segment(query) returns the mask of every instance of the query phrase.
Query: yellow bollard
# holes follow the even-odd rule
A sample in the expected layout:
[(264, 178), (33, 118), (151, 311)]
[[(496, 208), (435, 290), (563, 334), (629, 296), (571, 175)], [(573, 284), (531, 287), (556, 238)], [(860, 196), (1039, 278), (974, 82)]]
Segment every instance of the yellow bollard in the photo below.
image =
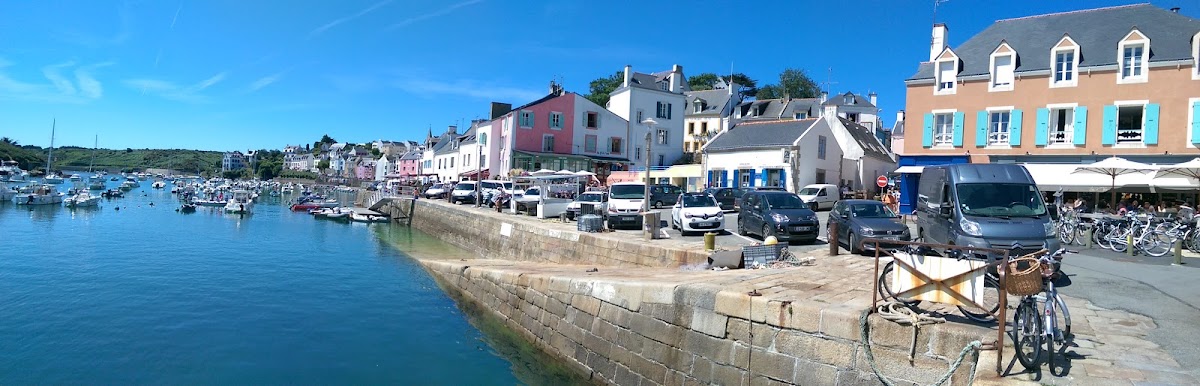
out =
[(711, 251), (715, 249), (715, 241), (716, 233), (710, 232), (704, 233), (704, 244), (705, 250)]
[(1182, 240), (1176, 240), (1173, 246), (1173, 251), (1175, 260), (1174, 265), (1182, 265), (1184, 264), (1182, 260), (1183, 255)]
[(1126, 238), (1127, 250), (1127, 254), (1130, 256), (1134, 256), (1135, 254), (1134, 237), (1132, 234), (1128, 234)]
[(1085, 237), (1085, 246), (1089, 249), (1093, 248), (1093, 235), (1094, 229), (1089, 227), (1090, 228), (1087, 228), (1084, 235)]

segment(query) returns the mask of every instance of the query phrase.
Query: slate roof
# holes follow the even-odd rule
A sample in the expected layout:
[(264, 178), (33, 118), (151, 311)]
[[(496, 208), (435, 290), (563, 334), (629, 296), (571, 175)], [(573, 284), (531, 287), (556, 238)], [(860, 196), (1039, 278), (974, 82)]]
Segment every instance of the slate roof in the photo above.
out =
[[(858, 107), (875, 108), (876, 106), (871, 103), (869, 99), (851, 92), (844, 93), (846, 94), (832, 96), (821, 105), (826, 106), (851, 106)], [(849, 104), (846, 103), (846, 97), (852, 98)]]
[(766, 122), (746, 122), (740, 123), (715, 138), (707, 144), (706, 149), (711, 152), (744, 150), (758, 148), (774, 148), (789, 146), (811, 128), (817, 125), (828, 125), (824, 119), (815, 119), (792, 120), (778, 120)]
[[(731, 99), (728, 89), (712, 89), (714, 90), (692, 91), (686, 92), (687, 106), (686, 104), (685, 116), (712, 114), (720, 114)], [(705, 108), (698, 113), (694, 111), (694, 106), (697, 99), (703, 99)]]
[(422, 157), (422, 153), (423, 152), (414, 150), (415, 151), (410, 151), (404, 154), (400, 157), (400, 160), (420, 160)]
[(435, 138), (435, 142), (432, 148), (434, 154), (444, 154), (454, 149), (448, 145), (453, 141), (456, 140), (456, 136), (449, 133), (445, 133)]
[(797, 112), (806, 112), (808, 117), (815, 117), (820, 115), (819, 99), (815, 98), (802, 98), (800, 99), (791, 99), (785, 107), (783, 112), (785, 117), (794, 117)]
[[(1151, 41), (1149, 62), (1183, 60), (1192, 58), (1190, 39), (1200, 30), (1200, 21), (1148, 4), (1148, 3), (1041, 15), (997, 21), (952, 50), (961, 59), (960, 76), (989, 74), (990, 54), (1004, 41), (1017, 52), (1017, 72), (1043, 70), (1050, 70), (1050, 50), (1067, 34), (1080, 46), (1080, 68), (1117, 64), (1118, 43), (1135, 27)], [(930, 79), (934, 76), (932, 62), (923, 62), (909, 80)]]
[(780, 118), (787, 103), (787, 99), (768, 99), (764, 100), (757, 100), (740, 103), (737, 107), (738, 117), (745, 120), (776, 120)]
[(844, 118), (838, 117), (840, 121), (860, 147), (864, 149), (864, 155), (890, 161), (893, 160), (890, 152), (873, 133), (873, 131), (857, 123)]

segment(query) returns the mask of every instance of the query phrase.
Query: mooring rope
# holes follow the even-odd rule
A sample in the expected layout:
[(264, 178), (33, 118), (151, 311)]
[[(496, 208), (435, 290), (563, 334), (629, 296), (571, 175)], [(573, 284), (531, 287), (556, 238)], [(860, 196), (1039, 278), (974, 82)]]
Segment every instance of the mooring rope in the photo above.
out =
[[(915, 359), (915, 348), (917, 332), (920, 326), (945, 322), (943, 318), (934, 317), (927, 314), (919, 314), (900, 303), (894, 301), (885, 303), (875, 308), (867, 308), (862, 311), (859, 322), (860, 326), (860, 338), (864, 346), (864, 353), (876, 377), (884, 384), (888, 386), (895, 386), (893, 382), (882, 374), (876, 363), (871, 347), (868, 317), (873, 312), (877, 312), (885, 319), (902, 324), (913, 326), (913, 344), (910, 353), (910, 365)], [(964, 347), (956, 359), (951, 363), (947, 372), (941, 376), (932, 386), (939, 386), (945, 384), (962, 363), (968, 354), (973, 352), (976, 362), (978, 358), (978, 351), (983, 344), (978, 340), (974, 340)], [(976, 368), (972, 367), (968, 383), (973, 382)]]

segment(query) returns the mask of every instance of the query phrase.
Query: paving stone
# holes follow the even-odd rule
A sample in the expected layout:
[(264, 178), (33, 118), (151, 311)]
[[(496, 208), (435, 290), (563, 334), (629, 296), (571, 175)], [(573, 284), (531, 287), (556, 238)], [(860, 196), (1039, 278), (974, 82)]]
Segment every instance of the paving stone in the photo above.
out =
[(1088, 375), (1093, 377), (1102, 378), (1136, 381), (1142, 381), (1146, 379), (1145, 375), (1140, 370), (1110, 366), (1095, 366), (1085, 363), (1083, 366)]
[(692, 314), (690, 329), (709, 335), (720, 338), (725, 337), (729, 317), (712, 311), (700, 308), (694, 308)]

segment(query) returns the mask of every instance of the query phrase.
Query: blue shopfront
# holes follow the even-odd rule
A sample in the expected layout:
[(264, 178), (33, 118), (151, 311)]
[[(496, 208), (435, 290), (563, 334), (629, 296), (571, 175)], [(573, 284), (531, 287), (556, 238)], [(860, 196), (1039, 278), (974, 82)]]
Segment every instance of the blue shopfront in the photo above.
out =
[(900, 155), (898, 161), (898, 168), (894, 173), (900, 175), (899, 186), (900, 190), (899, 207), (901, 213), (912, 213), (916, 206), (918, 188), (922, 170), (926, 166), (969, 163), (969, 155), (946, 156), (923, 155), (919, 156), (908, 156)]
[(783, 168), (740, 168), (732, 170), (715, 169), (707, 171), (707, 177), (709, 182), (709, 186), (716, 187), (785, 187), (787, 179), (787, 171)]

